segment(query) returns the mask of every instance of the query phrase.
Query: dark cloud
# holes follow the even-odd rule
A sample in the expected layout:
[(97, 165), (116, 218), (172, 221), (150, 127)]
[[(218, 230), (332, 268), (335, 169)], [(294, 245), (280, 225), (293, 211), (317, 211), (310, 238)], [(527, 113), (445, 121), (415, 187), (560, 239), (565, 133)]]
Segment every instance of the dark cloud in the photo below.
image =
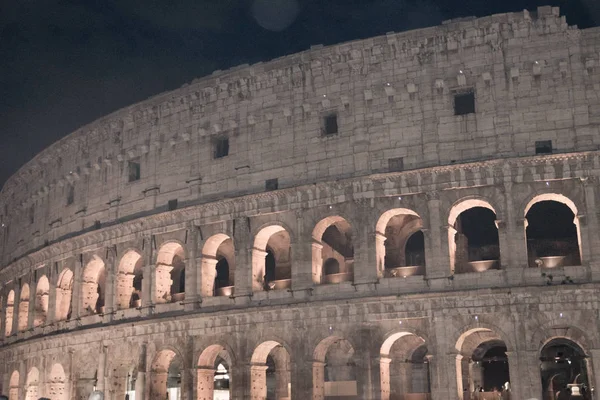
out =
[[(108, 113), (163, 91), (172, 89), (214, 70), (269, 59), (303, 50), (314, 44), (328, 44), (439, 24), (444, 19), (530, 9), (546, 4), (561, 6), (570, 23), (585, 27), (599, 23), (600, 2), (593, 0), (299, 0), (180, 0), (171, 2), (162, 0), (22, 0), (16, 1), (0, 0), (0, 154), (0, 185), (23, 164), (44, 148), (80, 126)], [(257, 18), (257, 3), (261, 16)]]

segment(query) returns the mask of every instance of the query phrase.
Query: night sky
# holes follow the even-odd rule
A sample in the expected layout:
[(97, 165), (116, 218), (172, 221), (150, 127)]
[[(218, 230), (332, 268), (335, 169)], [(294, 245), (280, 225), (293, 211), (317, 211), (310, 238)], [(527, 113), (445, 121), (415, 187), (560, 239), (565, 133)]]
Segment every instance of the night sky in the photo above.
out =
[(0, 180), (0, 185), (23, 164), (52, 143), (81, 126), (115, 110), (167, 90), (171, 90), (217, 69), (225, 69), (240, 64), (263, 61), (304, 50), (315, 44), (330, 44), (440, 24), (442, 20), (473, 15), (478, 16), (536, 8), (540, 5), (560, 6), (569, 23), (583, 28), (600, 25), (600, 0), (269, 0), (100, 0), (94, 1), (0, 0)]

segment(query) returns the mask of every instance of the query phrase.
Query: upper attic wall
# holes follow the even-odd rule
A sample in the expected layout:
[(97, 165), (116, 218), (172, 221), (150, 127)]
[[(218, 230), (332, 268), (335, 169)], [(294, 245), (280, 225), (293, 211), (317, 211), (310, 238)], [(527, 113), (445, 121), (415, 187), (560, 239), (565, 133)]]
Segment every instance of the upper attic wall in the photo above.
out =
[[(215, 103), (242, 104), (246, 97), (255, 92), (285, 85), (291, 88), (301, 83), (306, 70), (311, 69), (314, 75), (320, 71), (326, 75), (335, 75), (348, 68), (363, 68), (390, 58), (407, 61), (434, 57), (459, 48), (463, 49), (486, 43), (493, 47), (504, 41), (510, 45), (512, 39), (534, 35), (552, 34), (569, 30), (564, 17), (559, 17), (559, 8), (541, 7), (535, 12), (504, 13), (477, 19), (465, 18), (447, 21), (444, 25), (349, 42), (327, 47), (315, 46), (307, 51), (250, 66), (244, 65), (225, 71), (219, 71), (169, 92), (164, 93), (101, 118), (81, 128), (50, 146), (27, 163), (8, 179), (1, 191), (0, 204), (24, 201), (16, 196), (44, 189), (45, 184), (25, 191), (16, 189), (39, 179), (44, 170), (53, 169), (66, 174), (73, 170), (89, 168), (85, 159), (70, 159), (63, 163), (58, 163), (62, 155), (86, 153), (85, 149), (112, 142), (116, 144), (125, 144), (115, 136), (124, 135), (141, 125), (158, 125), (157, 120), (167, 118), (182, 107), (207, 107)], [(117, 149), (124, 146), (111, 146)]]

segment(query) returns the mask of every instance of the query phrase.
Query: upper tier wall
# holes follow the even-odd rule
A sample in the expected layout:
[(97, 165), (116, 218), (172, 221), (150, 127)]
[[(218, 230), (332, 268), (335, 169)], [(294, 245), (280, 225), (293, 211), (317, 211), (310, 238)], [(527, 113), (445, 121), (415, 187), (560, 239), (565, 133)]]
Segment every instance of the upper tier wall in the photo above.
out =
[[(389, 171), (390, 159), (402, 157), (404, 170), (476, 160), (533, 155), (536, 140), (552, 140), (554, 151), (568, 152), (597, 149), (599, 144), (600, 101), (597, 94), (600, 80), (598, 29), (580, 30), (568, 26), (557, 8), (542, 7), (535, 13), (522, 12), (451, 22), (435, 27), (313, 49), (273, 61), (220, 72), (116, 112), (81, 129), (46, 149), (11, 177), (0, 193), (0, 246), (2, 266), (32, 250), (82, 230), (166, 208), (169, 199), (189, 204), (263, 191), (267, 179), (278, 178), (279, 188)], [(454, 93), (472, 89), (476, 96), (476, 113), (454, 116)], [(323, 116), (337, 112), (339, 133), (323, 137)], [(229, 156), (213, 159), (215, 138), (229, 138)], [(140, 180), (128, 183), (128, 163), (131, 159), (140, 162)], [(71, 185), (73, 202), (67, 205)]]

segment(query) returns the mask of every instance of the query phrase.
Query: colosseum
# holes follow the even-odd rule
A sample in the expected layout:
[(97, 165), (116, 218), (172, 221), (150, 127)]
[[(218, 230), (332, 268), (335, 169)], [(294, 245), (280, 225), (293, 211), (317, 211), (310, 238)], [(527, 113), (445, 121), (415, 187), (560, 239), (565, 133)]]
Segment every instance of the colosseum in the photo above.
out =
[(100, 391), (106, 399), (449, 400), (591, 399), (600, 384), (600, 226), (596, 205), (600, 200), (600, 27), (581, 30), (568, 24), (557, 8), (541, 7), (536, 10), (448, 21), (439, 26), (312, 49), (268, 62), (220, 71), (97, 120), (45, 149), (7, 181), (0, 194), (0, 294), (1, 298), (0, 389), (10, 400), (85, 399)]

